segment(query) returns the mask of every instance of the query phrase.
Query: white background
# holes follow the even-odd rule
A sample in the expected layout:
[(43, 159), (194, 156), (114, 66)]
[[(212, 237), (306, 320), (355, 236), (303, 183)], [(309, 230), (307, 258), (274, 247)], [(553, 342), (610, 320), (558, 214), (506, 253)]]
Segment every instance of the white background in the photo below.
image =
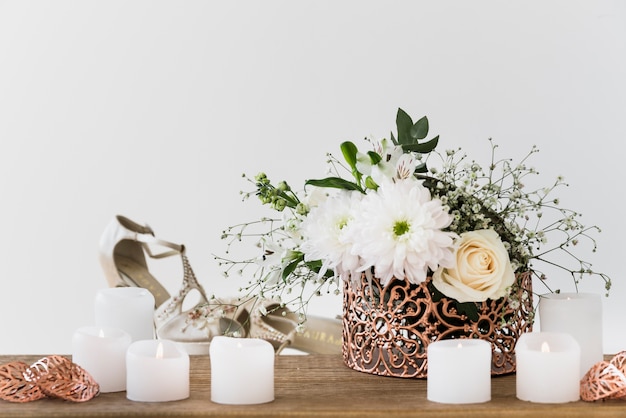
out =
[[(99, 235), (115, 213), (152, 226), (161, 239), (185, 243), (196, 274), (209, 293), (231, 295), (245, 280), (223, 278), (213, 257), (226, 249), (219, 235), (226, 226), (257, 218), (262, 208), (254, 199), (242, 204), (239, 191), (250, 189), (240, 176), (264, 171), (274, 180), (285, 179), (297, 187), (306, 178), (323, 177), (326, 151), (338, 154), (340, 141), (385, 136), (395, 127), (395, 112), (400, 106), (415, 117), (428, 115), (432, 133), (441, 135), (440, 149), (462, 146), (476, 159), (488, 158), (488, 137), (500, 145), (500, 156), (522, 158), (534, 143), (542, 150), (532, 160), (546, 185), (562, 174), (571, 185), (559, 193), (563, 205), (583, 212), (582, 223), (602, 226), (597, 255), (586, 254), (596, 269), (611, 275), (614, 285), (610, 298), (604, 298), (604, 344), (607, 354), (626, 349), (624, 253), (623, 158), (626, 124), (626, 8), (621, 1), (146, 1), (0, 1), (0, 353), (69, 353), (74, 329), (93, 322), (93, 297), (106, 284), (97, 260)], [(331, 317), (340, 312), (340, 299), (331, 297), (316, 300), (311, 310)], [(176, 292), (181, 277), (154, 272), (171, 292)], [(603, 293), (601, 282), (589, 279), (582, 290)], [(568, 278), (550, 277), (565, 290), (574, 290)]]

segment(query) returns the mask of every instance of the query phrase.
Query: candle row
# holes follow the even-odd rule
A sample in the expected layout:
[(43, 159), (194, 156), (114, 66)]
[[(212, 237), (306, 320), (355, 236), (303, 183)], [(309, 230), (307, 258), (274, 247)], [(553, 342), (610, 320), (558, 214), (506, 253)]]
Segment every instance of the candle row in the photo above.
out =
[(126, 391), (128, 400), (149, 402), (179, 400), (189, 398), (189, 356), (172, 341), (164, 340), (140, 340), (131, 343), (130, 335), (121, 329), (113, 328), (83, 327), (74, 332), (72, 361), (85, 369), (99, 383), (101, 393)]
[[(128, 400), (148, 402), (162, 402), (186, 399), (189, 395), (189, 354), (174, 341), (154, 339), (153, 326), (154, 298), (145, 288), (107, 288), (98, 292), (95, 305), (97, 325), (82, 327), (75, 331), (72, 341), (72, 360), (89, 372), (99, 385), (101, 393), (126, 391)], [(274, 349), (269, 342), (259, 339), (237, 338), (218, 336), (213, 338), (210, 347), (211, 379), (211, 400), (216, 403), (233, 404), (255, 404), (269, 402), (274, 399)]]
[[(541, 332), (522, 334), (516, 343), (516, 391), (518, 399), (540, 403), (562, 403), (580, 400), (580, 379), (594, 364), (603, 359), (601, 301), (599, 295), (578, 293), (550, 294), (541, 298), (539, 305)], [(427, 399), (442, 403), (481, 403), (491, 400), (491, 365), (492, 357), (491, 344), (482, 340), (463, 340), (438, 340), (428, 346), (428, 364)]]
[[(540, 403), (561, 403), (579, 400), (580, 349), (578, 344), (570, 334), (560, 333), (537, 332), (524, 334), (520, 337), (516, 346), (516, 391), (518, 399)], [(491, 400), (491, 367), (492, 355), (491, 344), (485, 340), (444, 340), (431, 343), (428, 347), (427, 399), (435, 402), (457, 404), (486, 402)]]
[[(73, 362), (84, 368), (99, 384), (101, 392), (116, 392), (126, 390), (128, 400), (148, 402), (162, 402), (186, 399), (189, 395), (189, 355), (171, 340), (142, 340), (131, 343), (129, 334), (120, 329), (110, 328), (82, 327), (75, 332), (73, 340)], [(216, 403), (231, 404), (254, 404), (270, 402), (274, 399), (274, 350), (270, 343), (263, 340), (218, 336), (213, 339), (210, 347), (211, 371), (211, 400)]]
[[(154, 339), (153, 317), (155, 300), (147, 290), (139, 288), (112, 288), (99, 291), (96, 300), (96, 326), (79, 328), (73, 337), (73, 361), (87, 370), (99, 384), (102, 392), (113, 392), (126, 390), (128, 399), (138, 401), (167, 401), (183, 399), (189, 397), (189, 355), (172, 341)], [(602, 359), (601, 306), (599, 295), (579, 294), (556, 294), (542, 298), (539, 308), (542, 332), (521, 335), (516, 346), (517, 370), (516, 382), (517, 398), (527, 401), (557, 403), (579, 400), (579, 380), (589, 367)], [(213, 338), (210, 348), (211, 370), (211, 400), (218, 403), (233, 404), (253, 404), (269, 402), (274, 399), (274, 351), (270, 343), (259, 339), (234, 338), (218, 336)], [(446, 403), (473, 403), (486, 402), (491, 399), (491, 343), (476, 339), (435, 341), (428, 346), (428, 367), (427, 398), (432, 401)]]

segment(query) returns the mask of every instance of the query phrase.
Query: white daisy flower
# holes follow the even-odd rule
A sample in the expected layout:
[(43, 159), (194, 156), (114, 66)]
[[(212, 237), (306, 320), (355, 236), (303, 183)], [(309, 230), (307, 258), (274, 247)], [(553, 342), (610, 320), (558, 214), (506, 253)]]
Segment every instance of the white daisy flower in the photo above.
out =
[(353, 243), (346, 239), (345, 231), (354, 218), (354, 210), (364, 195), (359, 192), (342, 190), (341, 192), (316, 207), (312, 208), (309, 214), (301, 225), (304, 237), (304, 241), (301, 246), (305, 261), (324, 260), (318, 276), (323, 276), (329, 268), (339, 276), (347, 277), (356, 270), (359, 263), (359, 258), (351, 252)]
[(434, 271), (441, 266), (452, 266), (454, 262), (453, 254), (453, 240), (457, 235), (441, 230), (452, 223), (452, 217), (446, 210), (439, 199), (431, 199), (430, 192), (417, 180), (411, 177), (407, 179), (383, 182), (377, 191), (366, 194), (360, 204), (357, 216), (347, 229), (348, 239), (353, 245), (352, 253), (359, 256), (362, 262), (358, 270), (363, 271), (373, 267), (375, 275), (380, 279), (382, 284), (387, 284), (393, 277), (418, 284), (425, 280), (429, 269)]

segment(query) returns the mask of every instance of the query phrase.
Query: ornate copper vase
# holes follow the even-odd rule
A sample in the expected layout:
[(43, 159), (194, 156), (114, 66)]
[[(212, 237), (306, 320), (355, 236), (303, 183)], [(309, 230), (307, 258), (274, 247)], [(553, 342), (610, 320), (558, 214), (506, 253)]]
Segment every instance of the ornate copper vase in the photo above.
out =
[(377, 375), (410, 378), (427, 378), (427, 348), (429, 343), (442, 339), (479, 338), (490, 342), (492, 346), (492, 375), (501, 375), (515, 372), (516, 365), (514, 349), (519, 336), (523, 333), (532, 331), (532, 284), (531, 271), (516, 275), (516, 283), (513, 291), (516, 297), (514, 302), (507, 298), (473, 304), (471, 313), (466, 310), (468, 304), (461, 304), (436, 292), (429, 279), (417, 286), (406, 281), (393, 280), (384, 288), (376, 278), (369, 280), (363, 275), (357, 287), (348, 282), (344, 282), (343, 301), (343, 359), (345, 364), (352, 369)]

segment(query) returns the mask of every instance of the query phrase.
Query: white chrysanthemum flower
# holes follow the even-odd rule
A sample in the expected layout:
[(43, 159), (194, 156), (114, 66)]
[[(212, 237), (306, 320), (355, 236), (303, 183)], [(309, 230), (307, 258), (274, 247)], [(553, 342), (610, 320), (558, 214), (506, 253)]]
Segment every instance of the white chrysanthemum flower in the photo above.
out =
[(425, 280), (429, 269), (433, 271), (442, 266), (452, 266), (454, 262), (453, 254), (453, 240), (456, 235), (441, 230), (452, 223), (452, 217), (446, 210), (439, 199), (431, 199), (430, 192), (417, 179), (410, 178), (402, 180), (383, 182), (377, 191), (369, 193), (362, 199), (357, 216), (347, 231), (349, 241), (353, 243), (353, 254), (360, 256), (362, 262), (359, 268), (361, 272), (374, 266), (374, 272), (383, 284), (387, 284), (393, 277), (418, 284)]
[(343, 190), (317, 207), (312, 208), (306, 219), (302, 223), (302, 231), (305, 238), (300, 248), (306, 261), (323, 260), (323, 264), (318, 275), (323, 276), (329, 268), (340, 276), (348, 276), (355, 271), (359, 263), (359, 257), (351, 253), (352, 243), (346, 239), (345, 232), (349, 224), (353, 221), (355, 208), (364, 195), (359, 192)]
[[(282, 218), (284, 227), (284, 232), (288, 238), (292, 241), (290, 247), (294, 248), (301, 243), (303, 239), (302, 235), (301, 226), (302, 221), (300, 217), (295, 217), (289, 212), (285, 211)], [(287, 246), (284, 243), (283, 246)]]

